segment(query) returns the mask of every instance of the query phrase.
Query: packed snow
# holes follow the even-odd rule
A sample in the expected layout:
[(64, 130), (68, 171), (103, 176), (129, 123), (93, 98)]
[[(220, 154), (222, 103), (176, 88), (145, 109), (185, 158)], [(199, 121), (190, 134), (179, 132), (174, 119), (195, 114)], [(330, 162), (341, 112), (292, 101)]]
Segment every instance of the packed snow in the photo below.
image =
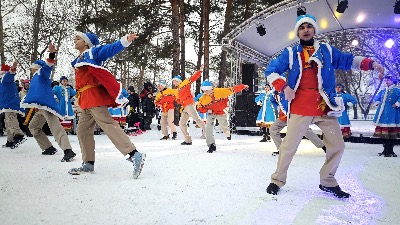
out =
[[(270, 176), (274, 171), (278, 157), (270, 155), (276, 149), (272, 142), (260, 143), (261, 136), (233, 135), (230, 142), (223, 133), (216, 133), (220, 128), (215, 128), (217, 151), (211, 154), (205, 153), (208, 149), (199, 129), (191, 125), (190, 130), (193, 136), (193, 146), (180, 146), (183, 139), (179, 131), (177, 140), (159, 141), (162, 135), (156, 128), (138, 136), (130, 136), (139, 151), (147, 154), (145, 165), (139, 179), (132, 179), (133, 167), (113, 145), (106, 135), (96, 135), (96, 154), (95, 173), (77, 176), (70, 175), (66, 172), (71, 168), (81, 166), (81, 157), (79, 145), (76, 135), (69, 135), (73, 150), (78, 153), (74, 162), (60, 162), (62, 154), (53, 137), (49, 137), (59, 152), (52, 156), (43, 155), (34, 139), (30, 138), (16, 149), (2, 148), (0, 152), (0, 224), (175, 224), (286, 224), (398, 224), (400, 219), (400, 158), (384, 158), (376, 155), (383, 150), (382, 145), (376, 145), (346, 142), (346, 149), (336, 176), (343, 190), (348, 191), (353, 196), (349, 199), (341, 200), (328, 193), (319, 190), (319, 171), (325, 160), (325, 155), (322, 149), (318, 149), (307, 140), (303, 140), (289, 169), (287, 184), (282, 188), (277, 196), (268, 195), (265, 190), (270, 182)], [(358, 121), (353, 123), (352, 132), (365, 131), (373, 132), (372, 122)], [(7, 141), (4, 135), (0, 140), (2, 144)], [(400, 147), (396, 146), (394, 150), (398, 155)]]

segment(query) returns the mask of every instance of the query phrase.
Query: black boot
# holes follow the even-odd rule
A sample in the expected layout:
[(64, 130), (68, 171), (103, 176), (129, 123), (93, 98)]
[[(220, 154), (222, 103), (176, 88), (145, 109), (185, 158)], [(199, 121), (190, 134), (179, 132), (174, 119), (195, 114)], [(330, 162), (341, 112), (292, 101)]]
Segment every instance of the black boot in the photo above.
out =
[(268, 193), (273, 195), (277, 195), (277, 193), (278, 193), (280, 189), (279, 186), (275, 185), (277, 184), (271, 183), (270, 183), (266, 190), (267, 192)]
[(42, 155), (54, 155), (57, 151), (57, 149), (56, 149), (52, 146), (48, 148), (43, 151), (42, 150)]
[(389, 141), (387, 144), (386, 154), (385, 152), (384, 157), (396, 157), (398, 156), (394, 153), (393, 148), (394, 148), (394, 144), (393, 140), (389, 140)]
[(386, 141), (383, 143), (384, 150), (382, 151), (384, 152), (378, 153), (378, 156), (382, 156), (383, 154), (383, 157), (386, 153), (387, 155), (389, 145), (388, 144)]
[(169, 139), (169, 135), (165, 136), (164, 136), (159, 140), (168, 140)]
[(173, 132), (172, 140), (175, 140), (177, 137), (177, 132)]
[(262, 142), (267, 142), (267, 135), (265, 133), (263, 136), (263, 139), (259, 141)]
[(327, 187), (320, 185), (319, 184), (319, 188), (324, 191), (326, 192), (333, 193), (335, 197), (340, 198), (348, 198), (352, 196), (350, 194), (343, 191), (341, 189), (339, 186), (331, 187)]
[(64, 152), (64, 156), (61, 161), (62, 162), (69, 162), (73, 160), (76, 155), (72, 150), (73, 149), (66, 149)]
[(208, 151), (206, 152), (210, 153), (214, 153), (212, 152), (216, 151), (216, 146), (213, 142), (213, 144), (211, 144)]
[(13, 146), (14, 142), (7, 141), (5, 145), (1, 146), (4, 148), (9, 147), (11, 148)]

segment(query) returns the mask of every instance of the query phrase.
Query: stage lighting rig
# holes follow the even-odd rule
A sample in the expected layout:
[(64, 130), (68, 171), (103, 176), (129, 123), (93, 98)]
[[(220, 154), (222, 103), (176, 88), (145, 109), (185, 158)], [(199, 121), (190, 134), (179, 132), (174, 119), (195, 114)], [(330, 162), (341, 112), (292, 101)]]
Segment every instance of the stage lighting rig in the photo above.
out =
[(260, 36), (264, 36), (266, 33), (266, 29), (263, 24), (259, 24), (261, 25), (257, 26), (257, 32)]
[(340, 1), (338, 0), (338, 5), (336, 11), (339, 13), (344, 13), (346, 9), (347, 7), (348, 9), (348, 0), (344, 0)]

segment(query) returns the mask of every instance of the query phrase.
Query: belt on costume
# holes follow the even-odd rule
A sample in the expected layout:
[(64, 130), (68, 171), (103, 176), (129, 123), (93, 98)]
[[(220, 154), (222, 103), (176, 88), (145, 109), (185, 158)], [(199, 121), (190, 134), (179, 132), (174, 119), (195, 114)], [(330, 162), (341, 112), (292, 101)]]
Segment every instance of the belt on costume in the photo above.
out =
[(81, 94), (85, 91), (91, 88), (97, 87), (100, 85), (87, 85), (79, 89), (76, 93), (76, 99), (79, 100)]

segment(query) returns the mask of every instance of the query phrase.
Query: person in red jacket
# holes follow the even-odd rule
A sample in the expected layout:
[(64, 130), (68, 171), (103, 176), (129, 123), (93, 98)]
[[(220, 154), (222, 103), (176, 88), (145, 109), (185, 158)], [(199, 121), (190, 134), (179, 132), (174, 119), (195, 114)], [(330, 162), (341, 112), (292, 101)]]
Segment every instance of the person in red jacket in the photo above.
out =
[(159, 140), (168, 140), (169, 136), (167, 127), (169, 126), (173, 135), (172, 138), (174, 141), (177, 137), (176, 127), (174, 123), (174, 104), (176, 96), (176, 92), (173, 89), (166, 87), (166, 82), (164, 81), (159, 81), (156, 87), (160, 90), (159, 91), (156, 96), (155, 101), (156, 107), (161, 109), (161, 130), (163, 135), (165, 135)]
[(121, 52), (140, 36), (133, 34), (127, 34), (120, 39), (113, 43), (101, 45), (96, 35), (88, 32), (87, 33), (77, 32), (75, 39), (75, 49), (79, 51), (79, 55), (71, 64), (74, 68), (77, 94), (76, 96), (79, 106), (82, 110), (79, 119), (77, 129), (77, 134), (82, 153), (83, 162), (81, 167), (71, 169), (69, 173), (73, 175), (79, 175), (85, 173), (93, 173), (95, 161), (95, 143), (93, 130), (97, 123), (106, 134), (114, 145), (124, 156), (128, 156), (127, 160), (133, 164), (133, 178), (137, 179), (141, 172), (145, 161), (146, 154), (138, 151), (127, 135), (112, 117), (108, 111), (108, 107), (114, 107), (125, 104), (129, 101), (125, 98), (121, 98), (122, 86), (110, 72), (102, 66), (103, 62)]
[(206, 80), (202, 83), (201, 87), (204, 93), (200, 98), (198, 102), (198, 108), (201, 113), (208, 113), (206, 125), (206, 142), (209, 149), (207, 152), (210, 153), (216, 151), (215, 139), (213, 132), (216, 118), (218, 121), (220, 126), (227, 137), (228, 140), (231, 140), (231, 136), (230, 131), (227, 120), (227, 115), (225, 111), (229, 100), (229, 96), (235, 93), (240, 92), (245, 89), (246, 90), (248, 89), (248, 85), (241, 84), (230, 88), (213, 88), (213, 85), (210, 81)]
[(176, 98), (177, 103), (181, 105), (182, 112), (179, 123), (182, 132), (184, 136), (185, 141), (180, 144), (183, 145), (192, 145), (192, 140), (190, 135), (188, 131), (187, 122), (191, 116), (196, 123), (196, 124), (200, 126), (202, 130), (203, 134), (204, 134), (205, 127), (204, 123), (199, 116), (196, 110), (194, 103), (194, 98), (191, 92), (191, 84), (201, 77), (201, 75), (204, 66), (202, 65), (199, 70), (188, 79), (183, 80), (179, 75), (174, 77), (172, 80), (173, 86), (177, 87), (178, 93), (177, 100)]

